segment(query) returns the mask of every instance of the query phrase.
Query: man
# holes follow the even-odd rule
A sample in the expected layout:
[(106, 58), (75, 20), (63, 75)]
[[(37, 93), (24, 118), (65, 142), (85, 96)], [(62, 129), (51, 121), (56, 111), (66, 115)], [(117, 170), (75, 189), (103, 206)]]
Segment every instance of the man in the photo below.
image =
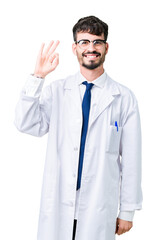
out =
[[(42, 91), (43, 84), (48, 73), (52, 72), (57, 66), (59, 62), (59, 56), (55, 51), (60, 41), (51, 41), (44, 52), (44, 44), (42, 44), (37, 60), (34, 74), (30, 76), (21, 94), (16, 110), (15, 124), (20, 131), (37, 136), (42, 136), (48, 132), (49, 133), (46, 159), (43, 180), (41, 203), (38, 231), (38, 240), (68, 240), (72, 239), (79, 240), (115, 240), (115, 232), (119, 235), (128, 231), (132, 228), (134, 211), (141, 209), (142, 198), (141, 183), (141, 135), (140, 120), (137, 101), (133, 93), (127, 88), (111, 79), (104, 70), (103, 64), (109, 47), (107, 42), (108, 30), (108, 25), (99, 19), (93, 16), (89, 16), (81, 19), (77, 22), (73, 29), (74, 42), (72, 46), (73, 52), (77, 57), (80, 67), (80, 71), (74, 75), (61, 80), (54, 81)], [(120, 211), (117, 218), (118, 204)]]

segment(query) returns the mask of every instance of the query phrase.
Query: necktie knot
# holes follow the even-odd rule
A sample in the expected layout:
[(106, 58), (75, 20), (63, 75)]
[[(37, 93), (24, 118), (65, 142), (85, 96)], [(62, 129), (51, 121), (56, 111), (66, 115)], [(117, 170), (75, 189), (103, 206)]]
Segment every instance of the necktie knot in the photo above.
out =
[(91, 90), (91, 88), (92, 88), (94, 84), (93, 83), (89, 83), (86, 81), (85, 80), (82, 84), (86, 85), (86, 91)]

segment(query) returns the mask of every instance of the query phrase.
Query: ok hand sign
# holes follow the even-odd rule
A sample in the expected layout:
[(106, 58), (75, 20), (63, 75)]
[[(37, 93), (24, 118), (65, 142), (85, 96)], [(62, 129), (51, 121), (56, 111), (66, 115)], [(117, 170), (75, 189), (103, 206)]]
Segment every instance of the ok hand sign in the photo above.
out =
[(35, 76), (42, 77), (40, 78), (45, 78), (48, 73), (52, 72), (56, 68), (59, 63), (59, 57), (58, 53), (55, 53), (55, 51), (58, 45), (59, 45), (59, 41), (57, 40), (56, 42), (52, 41), (50, 43), (46, 50), (43, 53), (43, 50), (45, 45), (46, 44), (42, 43), (41, 48), (38, 55), (35, 68), (34, 75)]

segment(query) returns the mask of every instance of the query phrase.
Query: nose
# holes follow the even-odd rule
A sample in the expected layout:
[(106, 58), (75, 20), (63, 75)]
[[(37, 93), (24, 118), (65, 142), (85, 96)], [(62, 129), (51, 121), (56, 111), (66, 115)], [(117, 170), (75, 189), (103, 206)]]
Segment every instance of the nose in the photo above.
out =
[(93, 43), (94, 42), (90, 42), (88, 48), (89, 51), (91, 51), (95, 50), (95, 47)]

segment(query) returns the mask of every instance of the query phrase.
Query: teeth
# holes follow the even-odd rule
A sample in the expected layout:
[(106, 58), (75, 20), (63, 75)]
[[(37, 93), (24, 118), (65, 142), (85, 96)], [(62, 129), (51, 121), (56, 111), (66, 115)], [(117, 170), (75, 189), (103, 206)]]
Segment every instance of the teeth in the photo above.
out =
[(87, 55), (85, 56), (88, 58), (96, 58), (98, 56), (94, 55), (89, 55), (91, 56)]

